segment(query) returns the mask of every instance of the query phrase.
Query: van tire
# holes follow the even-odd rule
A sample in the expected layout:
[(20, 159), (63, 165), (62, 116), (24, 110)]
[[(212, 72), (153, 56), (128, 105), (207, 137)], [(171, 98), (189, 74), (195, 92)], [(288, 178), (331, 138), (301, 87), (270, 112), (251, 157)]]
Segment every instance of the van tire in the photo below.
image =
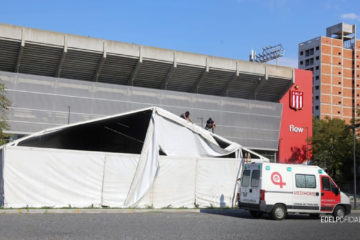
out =
[(344, 218), (345, 216), (345, 211), (344, 207), (340, 206), (336, 206), (334, 210), (332, 215), (336, 218)]
[(285, 218), (287, 214), (285, 206), (282, 204), (276, 204), (273, 208), (271, 214), (272, 218), (275, 220), (281, 220)]
[(255, 218), (260, 218), (263, 214), (263, 212), (259, 211), (255, 211), (251, 210), (249, 211), (251, 216)]

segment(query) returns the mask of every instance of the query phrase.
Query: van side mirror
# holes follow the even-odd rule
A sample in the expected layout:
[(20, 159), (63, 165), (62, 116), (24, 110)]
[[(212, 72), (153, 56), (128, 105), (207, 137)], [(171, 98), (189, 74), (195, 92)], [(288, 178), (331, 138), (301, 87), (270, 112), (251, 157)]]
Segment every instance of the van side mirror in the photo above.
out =
[(339, 195), (339, 188), (335, 188), (333, 191), (336, 196)]

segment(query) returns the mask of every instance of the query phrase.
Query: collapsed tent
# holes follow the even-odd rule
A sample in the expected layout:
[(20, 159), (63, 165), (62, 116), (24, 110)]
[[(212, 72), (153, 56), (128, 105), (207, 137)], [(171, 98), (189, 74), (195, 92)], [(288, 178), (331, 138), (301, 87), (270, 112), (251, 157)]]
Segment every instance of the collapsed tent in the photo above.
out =
[(242, 169), (244, 150), (262, 160), (268, 160), (244, 148), (238, 144), (227, 140), (160, 108), (154, 107), (140, 110), (89, 121), (45, 130), (17, 140), (2, 147), (1, 159), (0, 206), (11, 207), (96, 207), (104, 206), (113, 207), (204, 207), (211, 206), (220, 207), (233, 206), (237, 189), (237, 181)]

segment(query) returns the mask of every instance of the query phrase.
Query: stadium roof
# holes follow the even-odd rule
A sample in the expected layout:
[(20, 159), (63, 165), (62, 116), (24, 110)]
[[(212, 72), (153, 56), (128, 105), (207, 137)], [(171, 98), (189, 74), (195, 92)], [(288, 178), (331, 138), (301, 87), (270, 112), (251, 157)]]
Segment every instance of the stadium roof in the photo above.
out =
[(106, 40), (34, 29), (4, 24), (0, 24), (0, 71), (5, 71), (82, 80), (135, 86), (212, 95), (233, 97), (278, 102), (294, 82), (294, 69), (287, 67), (255, 63), (240, 60), (210, 56), (192, 53)]

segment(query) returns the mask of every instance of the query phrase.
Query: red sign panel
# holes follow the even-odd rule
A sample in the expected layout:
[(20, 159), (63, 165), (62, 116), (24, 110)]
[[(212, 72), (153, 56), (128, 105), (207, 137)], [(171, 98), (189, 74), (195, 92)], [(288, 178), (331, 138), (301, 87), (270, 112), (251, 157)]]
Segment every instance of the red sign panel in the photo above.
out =
[(303, 107), (303, 101), (304, 93), (301, 91), (290, 91), (290, 95), (289, 93), (290, 99), (290, 108), (297, 110), (301, 110)]

